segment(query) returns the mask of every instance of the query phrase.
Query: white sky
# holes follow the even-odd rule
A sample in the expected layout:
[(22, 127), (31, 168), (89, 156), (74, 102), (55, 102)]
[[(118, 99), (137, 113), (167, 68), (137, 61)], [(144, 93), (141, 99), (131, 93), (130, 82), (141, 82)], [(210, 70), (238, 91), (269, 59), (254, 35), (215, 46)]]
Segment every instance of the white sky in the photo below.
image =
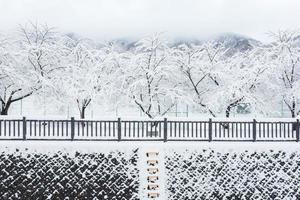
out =
[(300, 28), (300, 0), (0, 0), (0, 30), (4, 31), (13, 29), (19, 24), (23, 24), (29, 21), (44, 23), (58, 28), (59, 30), (67, 32), (74, 32), (85, 37), (89, 37), (95, 39), (106, 39), (128, 37), (138, 37), (157, 32), (166, 32), (170, 35), (176, 37), (206, 37), (225, 32), (233, 32), (242, 34), (262, 40), (266, 40), (266, 33), (270, 31), (276, 31), (279, 29), (296, 29)]

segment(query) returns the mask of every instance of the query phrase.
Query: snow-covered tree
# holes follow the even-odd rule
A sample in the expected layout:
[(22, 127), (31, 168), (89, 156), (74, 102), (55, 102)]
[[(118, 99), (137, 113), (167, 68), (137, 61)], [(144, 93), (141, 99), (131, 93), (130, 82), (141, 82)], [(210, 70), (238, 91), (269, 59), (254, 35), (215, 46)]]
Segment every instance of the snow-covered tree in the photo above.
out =
[(198, 46), (191, 46), (183, 45), (173, 48), (173, 55), (172, 59), (182, 75), (184, 79), (184, 88), (189, 91), (189, 95), (191, 95), (194, 102), (215, 117), (219, 115), (219, 113), (224, 113), (226, 117), (229, 117), (232, 110), (242, 103), (250, 103), (253, 108), (257, 108), (262, 103), (257, 97), (256, 88), (262, 80), (263, 74), (267, 67), (258, 62), (260, 53), (256, 49), (250, 52), (241, 53), (230, 56), (225, 55), (227, 50), (223, 45), (216, 43), (208, 42)]
[(51, 77), (53, 73), (63, 68), (60, 64), (61, 60), (61, 51), (62, 50), (61, 36), (56, 33), (52, 27), (48, 27), (47, 25), (43, 25), (30, 23), (29, 25), (21, 26), (20, 31), (19, 38), (17, 38), (20, 44), (21, 48), (21, 53), (26, 55), (26, 59), (31, 68), (35, 71), (38, 77), (37, 77), (40, 81), (39, 83), (45, 82)]
[(19, 50), (13, 40), (2, 34), (0, 37), (0, 98), (1, 102), (0, 113), (2, 115), (7, 115), (10, 107), (13, 103), (29, 96), (33, 93), (34, 89), (34, 84), (32, 84), (32, 76), (33, 74), (31, 70), (30, 70), (24, 65), (23, 60), (24, 55), (19, 52)]
[(42, 88), (54, 74), (55, 71), (60, 68), (59, 62), (60, 58), (58, 54), (60, 48), (58, 48), (56, 34), (51, 30), (53, 29), (46, 26), (31, 24), (21, 27), (19, 30), (19, 34), (14, 35), (10, 38), (2, 39), (0, 61), (1, 72), (2, 76), (1, 81), (1, 115), (7, 115), (12, 103), (16, 102), (30, 96), (35, 92)]
[(181, 79), (177, 81), (179, 81), (183, 87), (185, 91), (189, 91), (189, 93), (187, 97), (188, 103), (190, 100), (188, 96), (191, 96), (192, 101), (201, 107), (205, 111), (210, 113), (214, 117), (216, 117), (216, 113), (208, 105), (207, 96), (211, 90), (216, 86), (214, 85), (219, 85), (215, 72), (217, 68), (221, 67), (220, 64), (224, 56), (225, 50), (223, 46), (213, 43), (209, 42), (199, 46), (193, 45), (189, 46), (185, 44), (177, 46), (172, 49), (172, 64), (175, 65), (181, 75)]
[(278, 93), (280, 93), (284, 103), (288, 108), (292, 117), (297, 117), (300, 113), (300, 64), (300, 53), (299, 40), (300, 36), (298, 32), (294, 31), (280, 31), (277, 33), (272, 33), (271, 36), (274, 40), (266, 49), (265, 54), (269, 55), (268, 60), (268, 64), (272, 66), (272, 72), (273, 76), (271, 84), (275, 84), (278, 88)]
[(98, 49), (92, 41), (85, 39), (76, 40), (68, 38), (66, 43), (66, 55), (63, 62), (65, 67), (59, 76), (55, 79), (57, 96), (61, 101), (65, 101), (73, 103), (76, 103), (78, 109), (80, 114), (80, 118), (85, 118), (85, 113), (88, 106), (94, 101), (96, 97), (100, 97), (103, 93), (110, 77), (110, 73), (111, 73), (109, 64), (106, 61), (108, 57), (108, 53), (103, 49)]
[(223, 60), (222, 64), (219, 68), (214, 71), (214, 82), (216, 82), (215, 87), (208, 95), (208, 105), (217, 112), (225, 112), (225, 116), (229, 117), (232, 110), (242, 103), (250, 104), (253, 109), (262, 108), (260, 97), (256, 90), (260, 83), (264, 81), (264, 74), (268, 67), (263, 65), (259, 62), (259, 54), (257, 54), (256, 49), (248, 52), (236, 54)]
[(86, 109), (93, 103), (117, 102), (125, 102), (135, 106), (151, 119), (167, 114), (178, 102), (192, 103), (214, 117), (222, 115), (229, 117), (234, 109), (241, 104), (249, 104), (253, 112), (273, 113), (278, 111), (278, 103), (282, 100), (289, 110), (292, 118), (298, 116), (300, 112), (300, 38), (298, 32), (288, 31), (281, 31), (271, 35), (274, 41), (267, 45), (257, 45), (250, 50), (236, 53), (229, 53), (225, 46), (217, 42), (206, 42), (200, 45), (184, 44), (170, 47), (160, 34), (144, 38), (136, 43), (135, 47), (121, 48), (113, 45), (101, 46), (92, 41), (59, 34), (46, 25), (30, 23), (19, 28), (18, 34), (0, 34), (0, 115), (7, 115), (13, 103), (35, 94), (36, 98), (46, 95), (61, 102), (75, 104), (80, 114), (80, 118), (85, 118)]
[(128, 97), (144, 114), (150, 118), (154, 118), (157, 116), (163, 116), (175, 106), (178, 99), (181, 95), (179, 85), (176, 80), (178, 76), (174, 67), (169, 64), (169, 48), (160, 34), (147, 37), (137, 42), (135, 50), (136, 51), (129, 56), (130, 61), (122, 68), (122, 86), (120, 87), (124, 95)]

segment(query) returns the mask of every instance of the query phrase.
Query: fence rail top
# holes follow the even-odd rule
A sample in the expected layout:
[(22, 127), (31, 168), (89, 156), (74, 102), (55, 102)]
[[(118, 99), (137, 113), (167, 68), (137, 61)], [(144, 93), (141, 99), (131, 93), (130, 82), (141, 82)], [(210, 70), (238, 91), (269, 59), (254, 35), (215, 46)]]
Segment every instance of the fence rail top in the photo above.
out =
[[(113, 122), (118, 121), (119, 118), (123, 121), (129, 122), (133, 121), (140, 122), (150, 121), (148, 122), (155, 121), (163, 121), (166, 119), (171, 122), (206, 122), (210, 120), (211, 119), (213, 123), (214, 122), (253, 122), (254, 119), (258, 122), (266, 122), (264, 123), (273, 122), (294, 122), (298, 120), (296, 119), (300, 120), (300, 117), (295, 118), (208, 118), (210, 117), (205, 118), (201, 117), (197, 118), (194, 117), (190, 118), (177, 118), (173, 117), (159, 118), (152, 119), (141, 117), (132, 118), (124, 117), (115, 117), (99, 118), (95, 118), (91, 119), (91, 118), (82, 119), (74, 117), (66, 118), (60, 117), (26, 117), (25, 115), (26, 120), (37, 121), (69, 121), (73, 118), (74, 118), (75, 121), (102, 121), (109, 122), (109, 121)], [(24, 118), (21, 116), (1, 116), (0, 114), (0, 120), (21, 120)]]

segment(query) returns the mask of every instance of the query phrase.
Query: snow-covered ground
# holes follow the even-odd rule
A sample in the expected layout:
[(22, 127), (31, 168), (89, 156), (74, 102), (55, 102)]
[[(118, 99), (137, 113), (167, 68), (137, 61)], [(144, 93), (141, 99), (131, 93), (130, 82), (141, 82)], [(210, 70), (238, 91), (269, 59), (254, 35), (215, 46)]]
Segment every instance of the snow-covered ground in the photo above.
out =
[(297, 151), (300, 151), (300, 143), (294, 142), (186, 142), (168, 142), (166, 143), (162, 142), (142, 141), (144, 142), (137, 141), (123, 142), (80, 141), (0, 141), (0, 150), (13, 150), (16, 148), (23, 149), (27, 148), (29, 150), (41, 152), (55, 152), (61, 150), (68, 152), (81, 151), (89, 153), (90, 152), (94, 152), (101, 151), (108, 152), (114, 150), (122, 150), (135, 148), (148, 147), (155, 147), (161, 149), (178, 149), (176, 150), (185, 149), (195, 150), (200, 149), (213, 149), (219, 151), (240, 151), (249, 150), (253, 151), (257, 150), (261, 151), (272, 150)]

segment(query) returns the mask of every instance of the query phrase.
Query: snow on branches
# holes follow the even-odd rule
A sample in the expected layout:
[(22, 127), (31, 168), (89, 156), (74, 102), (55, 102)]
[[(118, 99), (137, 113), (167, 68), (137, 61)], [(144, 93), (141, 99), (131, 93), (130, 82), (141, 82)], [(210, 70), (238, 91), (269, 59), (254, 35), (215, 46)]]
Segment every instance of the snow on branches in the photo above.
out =
[(299, 91), (300, 87), (300, 45), (299, 47), (300, 36), (298, 32), (294, 31), (280, 31), (277, 33), (272, 33), (270, 34), (273, 39), (273, 43), (265, 49), (269, 63), (272, 67), (272, 71), (273, 79), (277, 80), (276, 86), (280, 92), (281, 97), (284, 103), (288, 108), (292, 117), (297, 117), (300, 113), (300, 95)]
[(226, 45), (219, 41), (207, 41), (198, 45), (192, 44), (183, 44), (170, 45), (162, 35), (158, 34), (141, 39), (133, 45), (124, 48), (120, 48), (112, 43), (108, 45), (101, 45), (92, 40), (79, 38), (69, 35), (61, 34), (46, 25), (29, 24), (20, 28), (17, 34), (0, 34), (0, 85), (1, 115), (6, 115), (13, 103), (32, 95), (40, 97), (42, 91), (47, 93), (47, 98), (72, 105), (78, 110), (81, 118), (85, 117), (86, 110), (92, 102), (103, 105), (106, 103), (110, 107), (120, 103), (137, 107), (146, 117), (153, 118), (166, 115), (180, 102), (199, 107), (201, 113), (205, 112), (214, 117), (224, 116), (229, 118), (234, 110), (242, 104), (251, 108), (251, 112), (267, 115), (277, 113), (279, 109), (279, 104), (282, 100), (290, 112), (291, 118), (300, 115), (300, 69), (300, 37), (297, 32), (289, 31), (282, 31), (271, 35), (273, 42), (269, 44), (257, 44), (247, 51), (239, 52), (229, 54)]
[(163, 116), (173, 108), (176, 104), (178, 99), (182, 97), (179, 88), (178, 75), (173, 66), (169, 63), (170, 57), (170, 49), (161, 35), (154, 35), (137, 41), (135, 51), (131, 54), (129, 63), (124, 67), (122, 72), (123, 80), (121, 88), (122, 88), (123, 92), (131, 101), (135, 103), (144, 114), (150, 118), (154, 118), (157, 116)]

